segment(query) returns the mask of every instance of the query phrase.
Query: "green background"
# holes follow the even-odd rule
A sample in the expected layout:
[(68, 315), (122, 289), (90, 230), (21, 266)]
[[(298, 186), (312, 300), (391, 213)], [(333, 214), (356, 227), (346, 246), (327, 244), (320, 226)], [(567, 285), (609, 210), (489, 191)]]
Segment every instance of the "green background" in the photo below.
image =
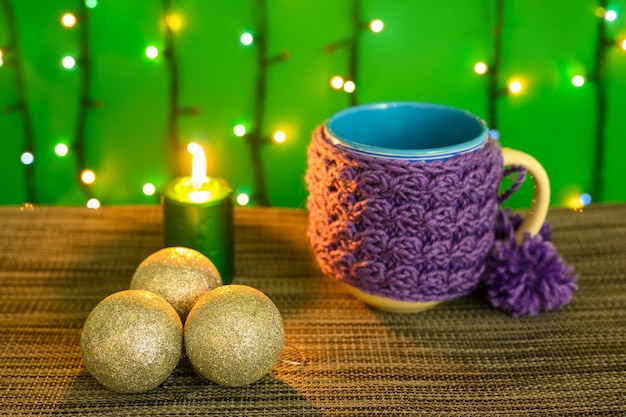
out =
[[(349, 48), (326, 53), (327, 45), (352, 36), (352, 0), (266, 0), (268, 57), (289, 50), (290, 59), (268, 66), (262, 126), (253, 126), (258, 63), (256, 45), (243, 46), (238, 39), (245, 30), (254, 33), (260, 8), (255, 0), (172, 0), (171, 5), (183, 24), (174, 36), (180, 84), (179, 105), (197, 107), (200, 113), (178, 117), (178, 134), (181, 142), (198, 141), (206, 148), (210, 175), (227, 179), (237, 192), (255, 193), (249, 143), (233, 134), (235, 124), (244, 123), (250, 131), (258, 127), (266, 138), (279, 128), (288, 135), (284, 144), (267, 141), (259, 148), (269, 203), (274, 206), (305, 207), (306, 150), (312, 130), (333, 113), (350, 105), (349, 93), (330, 88), (330, 77), (349, 73)], [(571, 85), (572, 76), (594, 72), (599, 22), (598, 3), (590, 0), (521, 0), (504, 2), (500, 83), (503, 89), (511, 78), (521, 79), (525, 88), (520, 94), (497, 97), (498, 121), (502, 144), (533, 154), (545, 167), (553, 184), (552, 206), (562, 206), (582, 192), (590, 192), (595, 201), (626, 201), (623, 170), (626, 130), (626, 52), (618, 47), (608, 47), (601, 76), (606, 89), (605, 136), (602, 195), (594, 195), (593, 182), (598, 110), (596, 101), (597, 83), (590, 77), (581, 89)], [(170, 75), (163, 52), (154, 60), (146, 58), (145, 49), (151, 44), (164, 51), (166, 30), (162, 2), (154, 0), (101, 0), (89, 13), (90, 98), (100, 101), (101, 107), (87, 109), (84, 160), (98, 176), (90, 191), (104, 204), (157, 203), (160, 197), (143, 195), (142, 186), (151, 181), (159, 190), (174, 177), (173, 160), (188, 160), (188, 155), (172, 155), (167, 130)], [(26, 88), (26, 102), (32, 118), (34, 163), (28, 168), (19, 160), (26, 147), (22, 111), (10, 112), (8, 107), (17, 102), (16, 75), (5, 46), (10, 40), (6, 13), (0, 8), (0, 47), (6, 54), (0, 70), (0, 156), (0, 173), (3, 182), (0, 204), (21, 204), (27, 201), (27, 170), (32, 170), (35, 204), (84, 205), (88, 197), (79, 180), (79, 159), (75, 146), (82, 68), (64, 69), (60, 61), (65, 54), (79, 58), (81, 16), (75, 28), (64, 28), (59, 21), (64, 13), (81, 11), (81, 0), (11, 0), (18, 37), (18, 51)], [(488, 78), (472, 71), (476, 61), (492, 62), (496, 0), (435, 1), (411, 0), (361, 0), (360, 20), (383, 19), (385, 26), (383, 32), (359, 31), (356, 85), (359, 103), (402, 100), (433, 102), (461, 107), (487, 119), (489, 101)], [(626, 0), (610, 1), (607, 6), (619, 13), (616, 21), (606, 23), (607, 36), (615, 41), (626, 37)], [(510, 202), (515, 206), (528, 205), (529, 183)], [(55, 155), (54, 146), (63, 141), (71, 150), (65, 158)]]

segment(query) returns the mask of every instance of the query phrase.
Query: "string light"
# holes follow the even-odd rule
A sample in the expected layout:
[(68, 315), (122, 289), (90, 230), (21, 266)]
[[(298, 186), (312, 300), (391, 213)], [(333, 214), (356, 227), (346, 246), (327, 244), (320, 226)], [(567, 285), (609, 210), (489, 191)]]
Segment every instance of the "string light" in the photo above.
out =
[(591, 195), (587, 193), (582, 193), (579, 198), (580, 203), (584, 206), (586, 206), (590, 204), (592, 200)]
[(250, 203), (250, 198), (248, 194), (244, 193), (239, 193), (236, 197), (237, 204), (241, 205), (239, 206), (244, 206)]
[(166, 17), (166, 24), (169, 28), (170, 30), (174, 31), (178, 31), (181, 29), (182, 25), (182, 20), (180, 16), (178, 15), (170, 15)]
[(85, 0), (85, 3), (86, 7), (91, 8), (95, 8), (97, 5), (97, 0)]
[(338, 90), (342, 88), (344, 84), (344, 79), (340, 76), (337, 75), (337, 76), (332, 77), (330, 81), (330, 84), (332, 88)]
[(20, 158), (22, 163), (25, 165), (29, 165), (33, 163), (34, 161), (34, 156), (31, 152), (25, 151), (27, 152), (22, 153), (21, 158)]
[(621, 43), (621, 45), (620, 45), (623, 50), (626, 51), (626, 39), (624, 39)]
[(234, 128), (233, 130), (235, 135), (239, 137), (241, 137), (245, 136), (246, 132), (246, 127), (242, 124), (237, 124)]
[(55, 154), (58, 156), (62, 157), (67, 155), (69, 150), (68, 146), (67, 145), (63, 143), (60, 143), (55, 146)]
[(0, 48), (0, 66), (2, 66), (3, 62), (3, 52)]
[(614, 10), (607, 10), (604, 15), (605, 20), (609, 22), (612, 22), (616, 20), (618, 16), (616, 11)]
[(62, 25), (68, 28), (69, 28), (73, 27), (76, 23), (76, 17), (71, 13), (67, 13), (62, 16), (61, 21)]
[(273, 141), (278, 144), (284, 143), (286, 139), (286, 135), (284, 131), (278, 130), (273, 135)]
[(577, 87), (581, 87), (583, 86), (585, 82), (585, 78), (581, 75), (577, 75), (573, 77), (571, 81), (574, 86)]
[(369, 26), (370, 30), (375, 33), (379, 33), (383, 30), (384, 26), (384, 22), (383, 21), (379, 19), (375, 19), (375, 20), (370, 21)]
[(346, 81), (343, 86), (344, 91), (351, 93), (355, 91), (356, 87), (355, 83), (352, 81)]
[(96, 175), (95, 175), (94, 171), (93, 171), (89, 169), (84, 169), (81, 173), (80, 177), (82, 182), (85, 184), (89, 185), (94, 183), (96, 179)]
[(154, 59), (158, 56), (159, 52), (157, 48), (154, 46), (152, 45), (147, 47), (145, 52), (146, 56), (150, 59)]
[(65, 56), (62, 60), (62, 64), (64, 68), (69, 69), (70, 69), (74, 68), (76, 63), (74, 58), (70, 56)]
[(521, 82), (517, 80), (514, 80), (509, 83), (508, 88), (509, 91), (514, 94), (517, 94), (521, 92), (523, 87)]
[(145, 195), (150, 196), (154, 195), (155, 191), (156, 193), (156, 188), (154, 184), (150, 183), (145, 183), (142, 189), (142, 190)]
[(474, 69), (475, 73), (479, 75), (483, 75), (487, 73), (488, 69), (488, 67), (486, 63), (482, 62), (479, 62), (475, 64)]
[(88, 209), (97, 209), (101, 207), (100, 201), (99, 200), (95, 198), (90, 198), (92, 199), (89, 199), (86, 205)]
[(240, 40), (243, 45), (248, 46), (252, 44), (254, 40), (252, 33), (246, 32), (241, 35)]

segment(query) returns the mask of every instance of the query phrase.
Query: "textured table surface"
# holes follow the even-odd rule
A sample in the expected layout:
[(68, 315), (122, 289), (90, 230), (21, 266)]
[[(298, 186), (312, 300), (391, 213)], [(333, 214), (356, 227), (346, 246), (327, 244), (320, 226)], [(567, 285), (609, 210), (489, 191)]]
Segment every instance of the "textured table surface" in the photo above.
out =
[[(275, 301), (283, 316), (288, 346), (273, 371), (255, 384), (238, 388), (223, 388), (198, 377), (184, 359), (162, 385), (144, 394), (116, 394), (99, 385), (84, 368), (79, 347), (80, 332), (87, 315), (100, 300), (117, 291), (127, 289), (134, 270), (143, 259), (163, 246), (161, 209), (157, 206), (107, 207), (99, 209), (40, 207), (28, 211), (15, 207), (0, 207), (0, 415), (117, 416), (202, 416), (206, 415), (255, 416), (442, 415), (446, 416), (601, 415), (626, 415), (626, 205), (593, 205), (581, 213), (558, 208), (550, 212), (556, 247), (579, 275), (579, 288), (570, 304), (560, 311), (545, 313), (535, 318), (513, 319), (491, 308), (479, 293), (416, 314), (398, 315), (371, 310), (346, 292), (338, 283), (322, 275), (313, 261), (306, 236), (307, 214), (300, 210), (261, 208), (236, 210), (236, 276), (233, 282), (257, 287)], [(302, 356), (307, 360), (303, 368), (287, 363)]]

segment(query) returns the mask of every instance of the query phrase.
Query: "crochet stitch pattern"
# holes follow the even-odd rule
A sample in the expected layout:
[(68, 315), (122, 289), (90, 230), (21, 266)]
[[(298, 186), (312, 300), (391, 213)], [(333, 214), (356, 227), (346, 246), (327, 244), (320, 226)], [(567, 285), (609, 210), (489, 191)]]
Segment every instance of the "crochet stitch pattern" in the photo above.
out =
[(481, 150), (455, 156), (446, 160), (426, 162), (386, 159), (355, 154), (332, 145), (320, 125), (314, 132), (307, 152), (308, 164), (305, 178), (309, 193), (307, 204), (309, 215), (308, 235), (318, 263), (325, 274), (368, 293), (403, 301), (443, 301), (467, 295), (478, 285), (484, 270), (486, 257), (494, 243), (494, 229), (498, 203), (498, 192), (503, 174), (503, 161), (499, 145), (490, 139)]

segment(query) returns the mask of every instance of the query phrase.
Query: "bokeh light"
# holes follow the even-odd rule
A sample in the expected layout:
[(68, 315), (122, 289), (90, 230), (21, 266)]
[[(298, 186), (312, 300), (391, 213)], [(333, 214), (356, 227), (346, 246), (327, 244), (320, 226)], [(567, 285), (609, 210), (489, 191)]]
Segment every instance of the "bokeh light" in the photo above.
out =
[(246, 133), (246, 127), (242, 124), (237, 124), (234, 128), (233, 130), (235, 135), (239, 137), (243, 137)]
[(340, 76), (337, 75), (337, 76), (332, 77), (330, 81), (330, 84), (332, 88), (338, 90), (342, 88), (344, 84), (344, 79)]
[(379, 19), (375, 19), (375, 20), (370, 21), (369, 26), (370, 30), (371, 30), (376, 33), (378, 33), (382, 31), (384, 27), (384, 23), (383, 21)]
[(248, 194), (244, 193), (239, 193), (236, 197), (237, 204), (241, 205), (239, 206), (244, 206), (250, 203), (250, 198)]
[(76, 17), (71, 13), (67, 13), (62, 16), (61, 21), (62, 25), (68, 28), (69, 28), (73, 27), (76, 23)]
[(62, 64), (64, 68), (69, 69), (71, 69), (75, 67), (76, 62), (74, 58), (70, 56), (65, 56), (62, 60)]
[(144, 183), (142, 190), (145, 195), (150, 196), (154, 195), (156, 191), (156, 188), (154, 184), (150, 183), (146, 183), (145, 185)]
[(274, 133), (272, 138), (275, 143), (284, 143), (286, 139), (286, 135), (284, 131), (279, 130)]
[(585, 82), (585, 78), (581, 75), (577, 75), (573, 77), (571, 81), (574, 86), (577, 87), (581, 87), (583, 86)]
[(69, 149), (67, 145), (63, 143), (60, 143), (55, 146), (55, 154), (62, 157), (67, 155), (69, 151)]
[(97, 209), (101, 207), (100, 201), (99, 200), (95, 198), (90, 198), (92, 199), (89, 199), (86, 205), (88, 209)]
[(95, 175), (94, 171), (93, 171), (89, 169), (84, 169), (81, 173), (80, 177), (82, 182), (85, 184), (89, 185), (94, 183), (96, 179), (96, 175)]
[(352, 81), (346, 81), (343, 86), (344, 91), (351, 93), (355, 91), (356, 87), (355, 83)]
[(475, 64), (474, 69), (475, 73), (480, 75), (484, 75), (488, 71), (488, 67), (486, 63), (482, 62), (479, 62)]
[(252, 44), (254, 39), (252, 34), (248, 32), (246, 32), (241, 35), (240, 40), (242, 44), (247, 46)]
[(159, 52), (157, 48), (154, 46), (152, 45), (147, 47), (145, 52), (146, 56), (150, 59), (154, 59), (158, 56)]
[(22, 153), (20, 160), (25, 165), (29, 165), (33, 163), (34, 161), (34, 156), (31, 152), (25, 151), (27, 152)]

